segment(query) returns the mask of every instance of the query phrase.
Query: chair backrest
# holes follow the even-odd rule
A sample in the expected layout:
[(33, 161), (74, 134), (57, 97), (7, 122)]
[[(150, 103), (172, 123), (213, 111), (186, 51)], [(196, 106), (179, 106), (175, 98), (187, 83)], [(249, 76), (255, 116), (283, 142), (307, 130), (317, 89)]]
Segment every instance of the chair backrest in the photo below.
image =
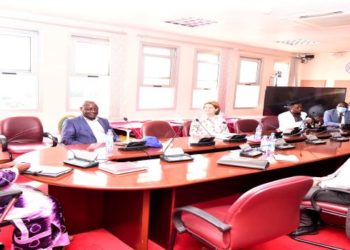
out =
[(253, 119), (240, 119), (235, 122), (235, 131), (238, 133), (244, 133), (255, 132), (256, 128), (259, 124), (259, 123), (257, 120)]
[(0, 134), (5, 135), (9, 143), (30, 143), (41, 142), (43, 139), (43, 127), (41, 122), (38, 117), (28, 116), (19, 116), (13, 117), (6, 118), (0, 121)]
[(300, 210), (300, 205), (306, 193), (311, 187), (313, 182), (311, 177), (303, 176), (296, 176), (278, 180), (261, 185), (249, 190), (245, 193), (230, 207), (225, 219), (225, 222), (232, 225), (231, 233), (225, 235), (225, 242), (231, 242), (231, 248), (236, 249), (243, 249), (251, 245), (270, 240), (289, 233), (295, 230), (299, 226)]
[(77, 116), (71, 115), (66, 115), (61, 118), (60, 119), (57, 126), (59, 134), (61, 134), (62, 130), (62, 126), (65, 121), (65, 120), (70, 119), (75, 117)]
[(186, 121), (183, 123), (183, 130), (182, 132), (183, 136), (188, 137), (191, 135), (189, 133), (192, 121), (190, 120)]
[(149, 121), (145, 122), (142, 126), (142, 132), (143, 136), (154, 136), (158, 138), (171, 138), (175, 136), (176, 136), (176, 134), (174, 130), (168, 122), (166, 121), (154, 120), (156, 121)]
[(278, 116), (266, 116), (261, 119), (262, 129), (264, 131), (273, 131), (279, 128)]

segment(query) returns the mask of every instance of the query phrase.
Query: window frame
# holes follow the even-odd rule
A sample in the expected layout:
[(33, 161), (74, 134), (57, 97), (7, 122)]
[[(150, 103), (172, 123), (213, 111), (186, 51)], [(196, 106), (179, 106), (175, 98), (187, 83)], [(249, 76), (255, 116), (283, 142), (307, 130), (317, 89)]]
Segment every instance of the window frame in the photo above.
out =
[[(221, 73), (221, 54), (219, 51), (213, 50), (209, 50), (197, 49), (195, 54), (194, 61), (193, 79), (192, 86), (191, 105), (191, 109), (198, 110), (196, 109), (200, 109), (203, 107), (198, 107), (198, 108), (193, 106), (194, 103), (195, 93), (196, 90), (211, 91), (212, 91), (216, 89), (217, 97), (218, 100), (219, 96), (220, 81)], [(199, 71), (198, 71), (200, 63), (204, 63), (212, 65), (214, 65), (214, 64), (218, 66), (217, 71), (217, 77), (216, 81), (217, 83), (215, 88), (207, 88), (199, 87), (198, 84), (198, 75)], [(216, 55), (218, 58), (216, 63), (208, 61), (198, 59), (199, 54)]]
[[(80, 105), (71, 107), (71, 93), (72, 89), (71, 82), (71, 78), (79, 78), (96, 79), (103, 80), (103, 77), (107, 79), (109, 87), (108, 93), (110, 93), (111, 85), (111, 59), (112, 53), (111, 42), (109, 38), (104, 37), (100, 37), (80, 35), (76, 35), (72, 34), (70, 37), (70, 42), (71, 46), (69, 59), (70, 58), (67, 83), (68, 86), (67, 91), (67, 108), (66, 106), (67, 111), (72, 111), (74, 112), (79, 110)], [(91, 44), (103, 44), (109, 46), (109, 50), (108, 67), (107, 74), (100, 74), (95, 72), (91, 72), (83, 73), (75, 71), (75, 64), (76, 48), (75, 42), (79, 42)], [(109, 99), (107, 107), (103, 107), (107, 110), (109, 109), (110, 103)], [(108, 98), (110, 99), (110, 94)]]
[(21, 37), (29, 37), (30, 46), (29, 57), (30, 55), (29, 62), (29, 68), (26, 70), (6, 68), (0, 69), (0, 74), (9, 76), (14, 77), (31, 76), (36, 79), (35, 94), (35, 100), (33, 100), (34, 105), (33, 108), (4, 108), (0, 109), (0, 110), (5, 111), (36, 111), (40, 110), (40, 90), (38, 70), (39, 64), (39, 47), (38, 49), (39, 43), (39, 32), (34, 30), (17, 29), (7, 28), (0, 28), (0, 35), (8, 36)]
[[(167, 45), (150, 43), (140, 43), (139, 64), (138, 78), (137, 97), (137, 109), (146, 111), (151, 110), (174, 110), (176, 107), (177, 90), (178, 62), (178, 58), (179, 48), (176, 46)], [(145, 56), (153, 56), (157, 58), (170, 58), (170, 68), (169, 85), (160, 85), (156, 84), (152, 85), (148, 84), (144, 84), (145, 76)], [(161, 88), (164, 89), (173, 90), (173, 101), (170, 107), (141, 107), (141, 94), (142, 88), (158, 90)], [(145, 53), (143, 49), (148, 47), (150, 48), (163, 49), (168, 49), (170, 52), (170, 56), (165, 56), (153, 54)]]
[[(238, 109), (254, 109), (258, 107), (259, 105), (261, 89), (261, 79), (262, 75), (261, 74), (263, 61), (262, 58), (253, 57), (241, 56), (239, 57), (238, 68), (237, 79), (235, 87), (235, 95), (233, 104), (233, 108)], [(256, 101), (256, 105), (252, 106), (237, 106), (236, 103), (238, 91), (239, 86), (256, 86), (259, 88), (258, 91), (258, 97)], [(255, 82), (243, 83), (240, 82), (241, 71), (242, 65), (242, 61), (255, 62), (257, 63), (256, 81)]]

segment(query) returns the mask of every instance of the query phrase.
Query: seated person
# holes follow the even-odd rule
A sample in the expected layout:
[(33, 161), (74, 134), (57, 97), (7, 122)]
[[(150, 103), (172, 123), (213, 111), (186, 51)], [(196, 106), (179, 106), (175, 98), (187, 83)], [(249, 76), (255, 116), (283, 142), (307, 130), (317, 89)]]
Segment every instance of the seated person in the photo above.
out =
[(203, 110), (204, 111), (203, 115), (199, 118), (194, 119), (191, 124), (190, 130), (189, 132), (190, 136), (197, 137), (206, 137), (215, 136), (220, 134), (229, 133), (229, 131), (225, 119), (219, 115), (220, 111), (220, 106), (218, 102), (214, 101), (204, 103)]
[(114, 141), (118, 141), (118, 137), (113, 130), (110, 126), (109, 122), (106, 118), (97, 117), (98, 113), (98, 107), (95, 102), (91, 101), (85, 101), (81, 108), (82, 115), (78, 117), (70, 119), (65, 120), (62, 126), (62, 143), (67, 145), (74, 144), (83, 144), (102, 143), (106, 143), (106, 135), (109, 129), (113, 131)]
[(324, 116), (324, 125), (326, 126), (337, 127), (341, 127), (341, 124), (350, 124), (350, 113), (348, 109), (348, 104), (345, 102), (340, 102), (335, 109), (327, 110), (325, 111)]
[[(29, 186), (14, 184), (19, 174), (29, 168), (31, 164), (25, 163), (20, 163), (16, 164), (11, 162), (9, 163), (0, 164), (0, 191), (15, 189), (20, 189), (23, 193), (9, 212), (4, 220), (12, 221), (11, 222), (15, 228), (13, 234), (12, 249), (56, 249), (65, 246), (69, 244), (69, 238), (62, 214), (61, 207), (56, 200), (33, 188)], [(0, 203), (0, 213), (2, 213), (6, 205), (2, 200)]]
[(315, 116), (310, 117), (311, 119), (311, 121), (308, 125), (307, 123), (307, 128), (314, 129), (320, 128), (324, 125), (323, 116), (319, 115), (315, 115)]
[[(314, 182), (313, 186), (309, 191), (304, 198), (304, 200), (309, 200), (314, 192), (321, 188), (328, 188), (326, 187), (348, 190), (350, 189), (350, 181), (349, 183), (350, 175), (350, 157), (344, 164), (333, 173), (327, 176), (323, 177), (314, 177)], [(317, 231), (319, 222), (319, 217), (317, 212), (312, 210), (301, 210), (301, 219), (299, 228), (294, 232), (293, 231), (292, 235), (297, 236)], [(346, 205), (350, 205), (350, 194), (344, 193), (335, 192), (329, 191), (331, 192), (323, 192), (319, 194), (317, 200), (326, 202), (330, 202), (338, 204)]]
[(284, 112), (278, 115), (279, 127), (279, 131), (281, 131), (287, 133), (293, 130), (293, 128), (297, 128), (304, 129), (305, 124), (307, 124), (311, 123), (311, 118), (307, 118), (307, 114), (304, 112), (302, 112), (302, 104), (299, 102), (292, 102), (289, 106), (289, 111)]

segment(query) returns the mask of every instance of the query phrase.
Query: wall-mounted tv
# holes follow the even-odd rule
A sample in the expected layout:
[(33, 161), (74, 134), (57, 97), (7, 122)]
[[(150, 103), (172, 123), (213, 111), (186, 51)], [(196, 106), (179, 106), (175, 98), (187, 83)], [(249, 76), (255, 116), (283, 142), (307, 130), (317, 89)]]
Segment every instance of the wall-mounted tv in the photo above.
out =
[(303, 110), (310, 116), (323, 115), (324, 111), (330, 109), (335, 108), (340, 101), (345, 101), (346, 92), (346, 88), (326, 88), (304, 87), (275, 87), (267, 86), (265, 93), (265, 97), (264, 104), (263, 115), (267, 116), (272, 115), (277, 115), (287, 110), (290, 103), (296, 101), (300, 101), (303, 105)]

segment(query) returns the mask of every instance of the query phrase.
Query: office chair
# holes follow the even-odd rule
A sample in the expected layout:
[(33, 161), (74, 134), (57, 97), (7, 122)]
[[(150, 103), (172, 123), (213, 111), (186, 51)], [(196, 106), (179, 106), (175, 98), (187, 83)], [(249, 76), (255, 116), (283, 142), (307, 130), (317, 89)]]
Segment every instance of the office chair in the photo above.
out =
[(171, 138), (177, 136), (176, 132), (174, 130), (171, 126), (167, 121), (156, 120), (152, 121), (145, 121), (141, 128), (143, 136), (154, 136), (158, 138)]
[(263, 132), (272, 131), (274, 131), (279, 128), (278, 116), (266, 116), (261, 119), (261, 123)]
[(263, 184), (251, 189), (243, 194), (230, 205), (225, 205), (209, 207), (202, 210), (193, 206), (186, 206), (175, 209), (173, 216), (173, 224), (175, 229), (172, 234), (170, 245), (170, 249), (173, 249), (177, 233), (187, 233), (198, 240), (215, 249), (244, 249), (250, 246), (265, 242), (287, 234), (295, 230), (299, 226), (300, 209), (299, 207), (305, 195), (312, 185), (312, 178), (304, 176), (295, 176)]
[[(332, 225), (337, 226), (344, 227), (348, 239), (350, 239), (350, 205), (336, 204), (331, 202), (319, 201), (318, 200), (319, 195), (324, 192), (338, 192), (343, 193), (350, 194), (350, 191), (348, 190), (333, 188), (322, 188), (314, 192), (309, 201), (302, 201), (301, 207), (304, 209), (309, 209), (314, 210), (318, 212), (322, 221), (326, 225)], [(329, 249), (337, 250), (341, 249), (334, 246), (328, 245), (321, 243), (309, 240), (304, 239), (300, 237), (296, 237), (291, 235), (290, 237), (295, 240), (305, 243)]]
[[(43, 127), (41, 121), (37, 117), (27, 116), (20, 116), (16, 117), (11, 117), (4, 119), (0, 121), (0, 133), (2, 136), (2, 147), (3, 151), (8, 151), (12, 156), (14, 158), (19, 155), (32, 151), (42, 149), (51, 146), (56, 146), (58, 141), (56, 137), (47, 132), (43, 132)], [(45, 141), (43, 137), (48, 137), (51, 141), (50, 143)]]
[(189, 137), (190, 135), (189, 133), (192, 121), (190, 120), (186, 121), (183, 123), (183, 129), (182, 133), (184, 137)]
[(253, 119), (240, 119), (235, 122), (235, 129), (236, 133), (251, 133), (255, 132), (256, 128), (259, 124), (259, 123), (257, 120)]
[[(22, 191), (20, 190), (9, 190), (5, 191), (1, 191), (0, 194), (0, 227), (2, 227), (10, 224), (8, 223), (5, 219), (8, 213), (15, 203), (19, 197), (22, 193)], [(4, 246), (1, 242), (0, 244), (0, 250), (4, 250)]]

